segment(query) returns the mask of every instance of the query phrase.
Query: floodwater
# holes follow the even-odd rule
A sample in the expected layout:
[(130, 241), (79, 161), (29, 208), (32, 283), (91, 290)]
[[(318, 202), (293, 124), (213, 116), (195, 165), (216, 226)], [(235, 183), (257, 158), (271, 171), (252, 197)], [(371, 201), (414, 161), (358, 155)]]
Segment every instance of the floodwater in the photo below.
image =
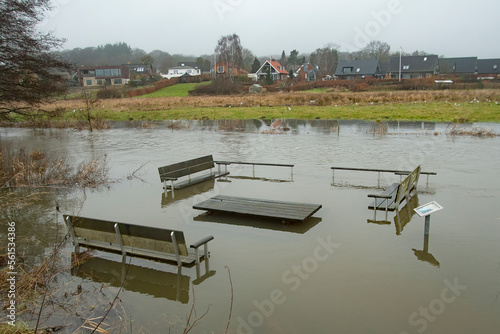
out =
[[(200, 268), (184, 267), (179, 273), (175, 265), (132, 259), (130, 266), (123, 266), (119, 256), (103, 253), (59, 279), (63, 286), (80, 284), (87, 293), (76, 297), (75, 312), (82, 318), (103, 316), (106, 306), (95, 306), (112, 301), (125, 274), (127, 278), (118, 304), (105, 322), (116, 331), (119, 322), (121, 332), (181, 333), (194, 302), (196, 309), (190, 320), (199, 319), (190, 333), (224, 333), (230, 319), (229, 333), (495, 333), (500, 326), (500, 138), (451, 137), (446, 135), (448, 124), (424, 123), (382, 123), (335, 121), (282, 121), (275, 130), (270, 121), (253, 121), (179, 122), (172, 130), (167, 122), (145, 129), (134, 123), (115, 124), (111, 130), (97, 131), (0, 129), (0, 139), (12, 145), (66, 153), (77, 162), (106, 154), (111, 176), (118, 181), (104, 189), (70, 194), (58, 193), (49, 199), (45, 209), (37, 207), (15, 216), (24, 241), (19, 246), (34, 254), (35, 240), (46, 240), (58, 230), (65, 232), (65, 227), (50, 207), (57, 201), (63, 212), (88, 217), (185, 231), (186, 242), (191, 243), (211, 234), (209, 268), (203, 261)], [(191, 206), (218, 194), (319, 204), (323, 207), (305, 223), (283, 224), (279, 221), (218, 214), (209, 216)], [(295, 164), (294, 168), (235, 165), (229, 166), (230, 177), (165, 194), (158, 176), (158, 167), (212, 153), (215, 160)], [(400, 180), (397, 175), (338, 170), (333, 174), (331, 166), (411, 170), (420, 164), (423, 171), (437, 172), (437, 176), (421, 176), (416, 198), (398, 214), (378, 212), (376, 218), (368, 206), (370, 193), (381, 193), (384, 187)], [(444, 209), (431, 215), (429, 233), (425, 235), (424, 219), (413, 213), (412, 207), (437, 201)], [(498, 124), (467, 124), (464, 128), (481, 127), (500, 132)], [(107, 290), (100, 293), (103, 283)]]

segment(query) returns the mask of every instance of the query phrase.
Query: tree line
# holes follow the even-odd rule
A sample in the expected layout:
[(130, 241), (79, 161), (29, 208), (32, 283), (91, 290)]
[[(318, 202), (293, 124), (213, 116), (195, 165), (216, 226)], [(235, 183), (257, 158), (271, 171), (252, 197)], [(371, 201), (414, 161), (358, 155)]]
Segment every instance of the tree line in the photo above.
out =
[[(228, 59), (233, 63), (251, 73), (255, 73), (269, 56), (258, 57), (250, 50), (242, 46), (238, 35), (233, 35), (222, 36), (218, 41), (214, 50), (214, 54), (193, 55), (173, 54), (160, 50), (155, 50), (149, 53), (141, 49), (133, 47), (124, 42), (111, 43), (95, 47), (77, 48), (55, 52), (63, 59), (77, 67), (84, 66), (100, 66), (133, 63), (152, 64), (155, 69), (162, 73), (167, 73), (168, 69), (184, 62), (194, 63), (204, 72), (209, 72), (215, 60)], [(331, 43), (308, 53), (301, 53), (296, 49), (287, 52), (283, 50), (281, 55), (273, 58), (288, 70), (295, 70), (303, 64), (308, 62), (317, 65), (322, 75), (333, 74), (339, 61), (348, 60), (378, 59), (382, 61), (389, 61), (390, 57), (399, 53), (392, 53), (388, 44), (380, 41), (372, 41), (361, 50), (353, 52), (345, 52), (341, 50), (339, 45)], [(426, 55), (425, 51), (414, 51), (411, 55)]]

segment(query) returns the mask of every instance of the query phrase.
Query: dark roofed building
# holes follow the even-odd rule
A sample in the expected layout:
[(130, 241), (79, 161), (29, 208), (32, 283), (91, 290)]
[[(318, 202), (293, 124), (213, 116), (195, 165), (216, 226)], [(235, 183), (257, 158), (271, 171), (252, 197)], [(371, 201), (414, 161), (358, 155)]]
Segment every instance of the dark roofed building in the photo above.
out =
[(359, 79), (367, 77), (377, 77), (381, 75), (380, 61), (373, 59), (371, 60), (362, 60), (344, 61), (340, 61), (337, 66), (335, 73), (335, 76), (341, 79)]
[(459, 58), (441, 58), (437, 61), (439, 61), (439, 74), (460, 74), (462, 75), (467, 74), (475, 74), (477, 71), (477, 57), (461, 57)]
[(478, 59), (477, 62), (477, 72), (479, 77), (487, 77), (500, 78), (500, 59)]
[(391, 57), (389, 67), (389, 72), (392, 78), (398, 78), (401, 71), (401, 77), (405, 79), (414, 78), (427, 78), (431, 77), (437, 73), (439, 68), (438, 57), (437, 55), (427, 55), (425, 56), (404, 56), (400, 58), (400, 56), (395, 56)]

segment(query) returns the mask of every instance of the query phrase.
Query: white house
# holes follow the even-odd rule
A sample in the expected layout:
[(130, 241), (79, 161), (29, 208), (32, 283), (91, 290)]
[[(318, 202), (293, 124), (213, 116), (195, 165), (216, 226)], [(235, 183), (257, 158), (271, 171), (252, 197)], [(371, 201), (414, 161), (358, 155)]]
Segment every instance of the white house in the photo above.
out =
[(187, 66), (183, 64), (181, 64), (181, 65), (170, 68), (169, 69), (167, 74), (162, 74), (161, 76), (168, 79), (175, 77), (180, 77), (186, 74), (189, 75), (194, 76), (201, 75), (201, 71), (198, 67)]

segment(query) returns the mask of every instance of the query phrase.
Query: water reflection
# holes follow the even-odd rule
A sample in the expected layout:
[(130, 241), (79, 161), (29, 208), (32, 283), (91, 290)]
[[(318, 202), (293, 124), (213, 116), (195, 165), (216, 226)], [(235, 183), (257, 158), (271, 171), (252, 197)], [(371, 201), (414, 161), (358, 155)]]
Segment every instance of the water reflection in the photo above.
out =
[(126, 290), (150, 295), (159, 298), (166, 298), (173, 301), (178, 301), (184, 304), (189, 303), (190, 276), (182, 275), (182, 267), (179, 267), (177, 273), (166, 272), (127, 263), (126, 258), (119, 262), (97, 257), (94, 257), (76, 267), (72, 267), (72, 275), (102, 283), (107, 283), (115, 287), (119, 287), (123, 285)]
[(250, 227), (261, 229), (265, 229), (279, 231), (304, 234), (322, 221), (322, 218), (311, 217), (302, 222), (297, 222), (283, 223), (276, 219), (266, 218), (258, 218), (246, 216), (235, 216), (234, 214), (216, 213), (211, 214), (207, 213), (204, 213), (192, 218), (196, 221), (215, 223), (225, 224)]
[[(98, 257), (93, 257), (71, 269), (71, 275), (101, 283), (107, 283), (115, 287), (123, 286), (128, 291), (137, 292), (159, 298), (165, 298), (174, 301), (178, 301), (184, 304), (189, 302), (190, 284), (196, 285), (200, 284), (209, 278), (215, 276), (216, 271), (210, 269), (209, 260), (204, 260), (204, 275), (201, 274), (200, 264), (196, 265), (196, 279), (191, 282), (191, 277), (181, 272), (187, 268), (181, 266), (177, 268), (177, 272), (163, 271), (140, 265), (133, 264), (127, 261), (127, 257), (122, 257), (122, 261), (116, 261), (109, 259)], [(160, 263), (168, 268), (173, 268), (169, 264)], [(136, 261), (146, 261), (139, 259), (133, 259)]]
[[(415, 213), (414, 209), (419, 206), (419, 202), (418, 195), (416, 194), (400, 209), (394, 210), (394, 218), (393, 218), (397, 236), (401, 235), (405, 227), (411, 220)], [(423, 250), (412, 249), (418, 260), (432, 264), (434, 266), (439, 267), (440, 263), (436, 259), (429, 251), (429, 237), (430, 221), (426, 218), (424, 233), (424, 243)], [(389, 221), (387, 211), (385, 214), (385, 220), (377, 220), (376, 217), (377, 210), (375, 210), (375, 215), (374, 219), (367, 219), (367, 222), (371, 224), (386, 225), (390, 225), (392, 221)]]
[(185, 188), (175, 190), (175, 192), (165, 190), (161, 195), (161, 207), (165, 208), (169, 206), (178, 201), (184, 200), (210, 191), (214, 189), (215, 183), (215, 179), (211, 179)]
[[(416, 194), (411, 197), (409, 201), (401, 208), (394, 210), (394, 222), (397, 236), (401, 234), (405, 226), (408, 224), (415, 213), (413, 209), (419, 206), (419, 202), (418, 195)], [(374, 210), (374, 219), (367, 219), (367, 222), (370, 223), (382, 225), (389, 225), (392, 223), (388, 219), (388, 212), (385, 212), (385, 220), (377, 220), (377, 211), (379, 210)]]
[(439, 267), (440, 267), (440, 264), (434, 256), (430, 253), (429, 252), (429, 241), (430, 219), (425, 219), (424, 236), (424, 243), (423, 248), (422, 250), (412, 249), (413, 250), (416, 257), (421, 261), (429, 263), (434, 266)]

